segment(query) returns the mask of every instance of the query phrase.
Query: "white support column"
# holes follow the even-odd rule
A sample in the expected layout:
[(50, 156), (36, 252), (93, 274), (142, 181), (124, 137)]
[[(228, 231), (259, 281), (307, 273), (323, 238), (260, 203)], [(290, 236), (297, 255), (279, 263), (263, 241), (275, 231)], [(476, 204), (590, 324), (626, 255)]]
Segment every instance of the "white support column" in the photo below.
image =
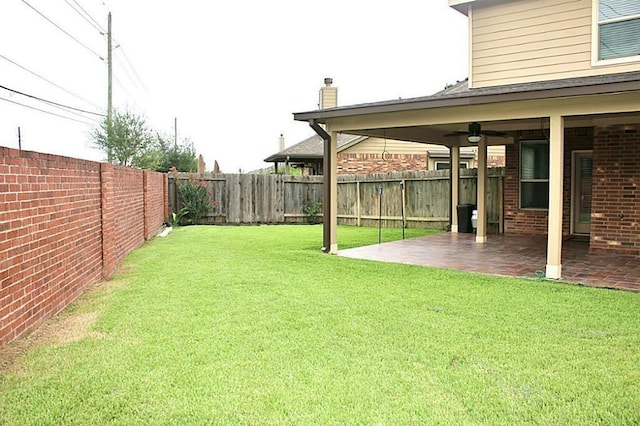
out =
[(486, 136), (482, 136), (478, 144), (478, 158), (477, 181), (477, 224), (476, 243), (485, 243), (487, 240), (487, 218), (486, 203), (487, 181), (487, 145)]
[(459, 146), (454, 146), (451, 148), (450, 169), (450, 175), (452, 186), (450, 211), (451, 219), (451, 233), (458, 233), (459, 227), (457, 212), (457, 206), (459, 203), (460, 166), (459, 168), (460, 160), (460, 150)]
[(338, 211), (337, 192), (338, 188), (337, 181), (337, 149), (338, 133), (331, 131), (329, 133), (331, 137), (331, 142), (329, 150), (329, 154), (331, 159), (329, 170), (330, 176), (330, 186), (329, 190), (330, 202), (330, 211), (328, 212), (330, 216), (330, 236), (329, 234), (330, 241), (329, 254), (337, 254), (338, 250), (337, 235), (337, 221)]
[(546, 278), (553, 279), (557, 279), (561, 278), (562, 268), (561, 261), (562, 239), (563, 182), (564, 150), (564, 117), (557, 115), (550, 116), (549, 173), (549, 198), (548, 221), (548, 238), (547, 253)]

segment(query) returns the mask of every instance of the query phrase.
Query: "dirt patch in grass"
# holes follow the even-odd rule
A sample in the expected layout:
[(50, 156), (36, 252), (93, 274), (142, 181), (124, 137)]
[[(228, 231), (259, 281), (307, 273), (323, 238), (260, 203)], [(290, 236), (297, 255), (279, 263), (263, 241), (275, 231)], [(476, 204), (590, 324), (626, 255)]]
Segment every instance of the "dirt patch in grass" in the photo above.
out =
[(0, 372), (10, 371), (15, 367), (18, 359), (31, 350), (48, 345), (63, 345), (79, 341), (85, 338), (104, 338), (103, 334), (91, 330), (92, 326), (98, 318), (98, 312), (83, 312), (70, 315), (58, 315), (46, 321), (38, 328), (28, 335), (11, 342), (0, 349)]
[(124, 280), (113, 279), (115, 280), (104, 280), (88, 286), (80, 297), (60, 313), (49, 319), (32, 332), (9, 343), (0, 348), (0, 374), (12, 370), (17, 367), (17, 362), (19, 358), (31, 350), (48, 345), (63, 345), (79, 341), (85, 338), (92, 338), (96, 339), (105, 338), (104, 334), (93, 331), (92, 327), (100, 315), (98, 311), (82, 311), (90, 307), (96, 295), (101, 298), (107, 295), (114, 289), (123, 285)]

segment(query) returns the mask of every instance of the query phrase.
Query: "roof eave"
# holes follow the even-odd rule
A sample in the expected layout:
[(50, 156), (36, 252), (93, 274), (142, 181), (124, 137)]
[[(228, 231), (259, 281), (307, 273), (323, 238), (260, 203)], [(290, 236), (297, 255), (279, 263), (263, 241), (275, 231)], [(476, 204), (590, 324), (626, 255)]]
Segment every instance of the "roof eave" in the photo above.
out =
[(307, 155), (273, 155), (263, 160), (265, 162), (282, 162), (287, 161), (287, 157), (289, 157), (289, 162), (295, 162), (311, 160), (316, 160), (324, 158), (322, 155), (312, 154)]
[(371, 114), (397, 112), (452, 107), (478, 105), (505, 102), (524, 101), (593, 95), (640, 90), (639, 80), (632, 81), (614, 82), (590, 85), (559, 88), (547, 88), (543, 89), (492, 94), (469, 95), (427, 99), (420, 98), (397, 101), (388, 101), (377, 103), (358, 105), (298, 113), (294, 113), (294, 120), (299, 121), (316, 120), (324, 124), (328, 119)]

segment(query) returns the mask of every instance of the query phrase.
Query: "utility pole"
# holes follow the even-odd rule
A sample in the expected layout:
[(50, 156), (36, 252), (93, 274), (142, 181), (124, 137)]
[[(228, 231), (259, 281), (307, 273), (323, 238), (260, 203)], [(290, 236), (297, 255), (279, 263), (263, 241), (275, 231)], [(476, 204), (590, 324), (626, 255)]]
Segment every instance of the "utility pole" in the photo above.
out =
[(112, 99), (112, 82), (113, 78), (112, 65), (113, 61), (112, 54), (112, 26), (111, 11), (108, 14), (107, 46), (108, 82), (107, 116), (107, 134), (108, 156), (108, 162), (111, 163), (113, 161), (111, 147), (112, 119), (113, 112)]
[(177, 127), (177, 117), (174, 117), (174, 147), (177, 147), (177, 136), (178, 132)]

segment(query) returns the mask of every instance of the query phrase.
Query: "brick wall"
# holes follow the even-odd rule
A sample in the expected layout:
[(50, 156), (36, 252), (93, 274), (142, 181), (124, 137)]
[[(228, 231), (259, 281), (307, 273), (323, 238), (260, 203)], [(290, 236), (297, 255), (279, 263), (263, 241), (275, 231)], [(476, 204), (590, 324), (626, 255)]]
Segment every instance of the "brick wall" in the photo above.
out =
[(110, 164), (102, 164), (104, 178), (102, 182), (103, 204), (105, 223), (103, 230), (103, 258), (105, 275), (110, 276), (114, 271), (118, 261), (125, 257), (127, 253), (140, 246), (145, 240), (144, 199), (143, 170), (127, 168)]
[(596, 128), (593, 153), (594, 165), (591, 237), (590, 249), (594, 251), (612, 251), (636, 254), (640, 253), (640, 126)]
[[(144, 233), (146, 241), (151, 238), (168, 218), (167, 186), (167, 179), (164, 174), (156, 173), (149, 171), (144, 171), (143, 180), (144, 178)], [(156, 208), (158, 205), (162, 205), (163, 209)]]
[(87, 285), (111, 274), (119, 260), (149, 237), (161, 226), (166, 210), (166, 176), (148, 171), (147, 185), (143, 185), (143, 171), (82, 160), (0, 147), (0, 346), (34, 328), (44, 320), (58, 313), (79, 295)]
[(427, 169), (428, 159), (426, 154), (385, 154), (384, 156), (380, 153), (338, 153), (337, 164), (338, 174), (355, 174), (380, 173), (410, 171), (421, 171)]
[(520, 209), (519, 196), (519, 184), (520, 140), (526, 140), (543, 139), (543, 135), (538, 131), (534, 132), (521, 132), (517, 138), (514, 144), (506, 146), (505, 152), (506, 160), (505, 167), (504, 190), (504, 225), (505, 233), (524, 234), (547, 234), (548, 214), (547, 210), (531, 209)]
[[(539, 131), (526, 131), (519, 134), (515, 144), (506, 146), (506, 158), (504, 188), (505, 210), (505, 233), (524, 234), (546, 234), (548, 223), (548, 211), (537, 209), (520, 209), (519, 198), (519, 140), (539, 140), (547, 137)], [(572, 150), (591, 150), (593, 145), (593, 128), (572, 128), (565, 131), (563, 190), (563, 234), (568, 235), (570, 231), (571, 191), (571, 174)]]

